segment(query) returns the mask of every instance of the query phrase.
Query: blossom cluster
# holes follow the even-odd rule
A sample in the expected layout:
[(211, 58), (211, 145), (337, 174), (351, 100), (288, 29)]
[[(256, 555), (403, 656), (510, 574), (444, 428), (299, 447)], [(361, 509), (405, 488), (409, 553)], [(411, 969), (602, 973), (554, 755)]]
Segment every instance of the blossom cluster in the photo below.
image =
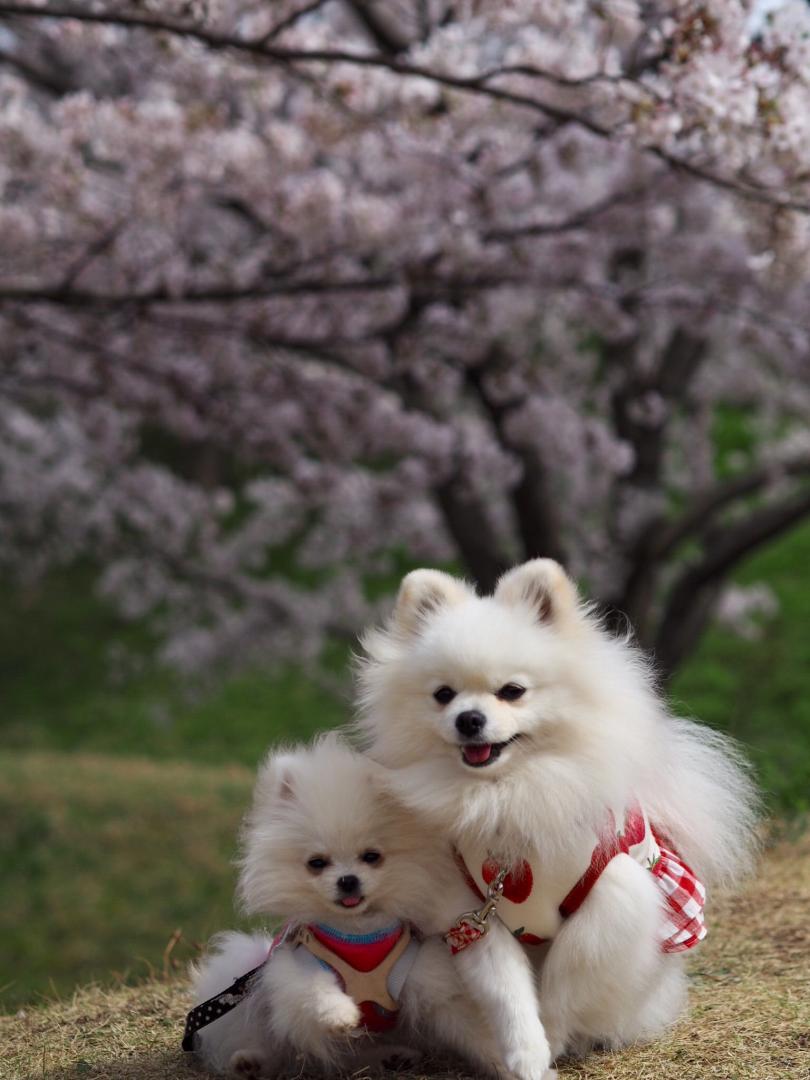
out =
[[(753, 24), (756, 5), (739, 0), (530, 0), (367, 3), (239, 0), (82, 6), (94, 19), (44, 18), (49, 4), (32, 2), (29, 15), (0, 11), (0, 501), (0, 562), (30, 578), (84, 554), (97, 561), (100, 588), (129, 615), (154, 617), (171, 661), (192, 669), (225, 657), (316, 656), (325, 634), (349, 632), (372, 613), (369, 583), (407, 562), (458, 561), (483, 582), (513, 559), (547, 552), (563, 559), (597, 597), (623, 607), (641, 623), (667, 625), (667, 594), (691, 550), (673, 545), (654, 567), (649, 594), (633, 593), (653, 533), (713, 487), (767, 460), (774, 469), (738, 503), (720, 501), (714, 534), (684, 531), (681, 540), (705, 545), (771, 499), (794, 498), (801, 476), (796, 440), (810, 411), (810, 243), (810, 9), (794, 0)], [(746, 431), (736, 456), (718, 454), (718, 425), (731, 417)]]

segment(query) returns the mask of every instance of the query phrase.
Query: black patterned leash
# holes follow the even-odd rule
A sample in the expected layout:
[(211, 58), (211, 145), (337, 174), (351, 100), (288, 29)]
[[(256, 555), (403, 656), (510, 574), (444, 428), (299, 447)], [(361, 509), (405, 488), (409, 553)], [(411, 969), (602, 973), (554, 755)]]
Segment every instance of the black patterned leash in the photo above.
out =
[(187, 1015), (182, 1045), (183, 1051), (192, 1052), (197, 1048), (197, 1032), (228, 1013), (239, 1004), (251, 991), (253, 978), (267, 963), (267, 959), (255, 968), (236, 979), (229, 987), (193, 1008)]

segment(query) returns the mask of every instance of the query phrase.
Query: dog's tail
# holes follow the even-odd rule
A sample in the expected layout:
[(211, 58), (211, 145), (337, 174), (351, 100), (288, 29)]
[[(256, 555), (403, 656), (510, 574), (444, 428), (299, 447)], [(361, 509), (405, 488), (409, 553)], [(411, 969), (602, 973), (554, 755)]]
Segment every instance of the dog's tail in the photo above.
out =
[(691, 720), (669, 716), (665, 718), (666, 735), (655, 774), (649, 782), (643, 800), (652, 823), (708, 885), (730, 886), (752, 872), (760, 844), (761, 797), (752, 776), (750, 764), (734, 740)]

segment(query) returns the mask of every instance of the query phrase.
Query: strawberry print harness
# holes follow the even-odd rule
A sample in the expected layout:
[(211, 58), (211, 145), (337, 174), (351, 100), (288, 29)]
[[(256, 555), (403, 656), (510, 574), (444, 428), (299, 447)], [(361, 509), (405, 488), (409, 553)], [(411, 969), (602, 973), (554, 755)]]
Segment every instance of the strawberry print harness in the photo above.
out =
[(460, 917), (444, 937), (454, 954), (461, 951), (486, 933), (488, 919), (496, 910), (499, 918), (522, 943), (533, 945), (544, 944), (553, 938), (565, 920), (579, 909), (609, 863), (619, 854), (627, 854), (651, 872), (664, 897), (664, 918), (661, 931), (661, 948), (665, 953), (689, 950), (707, 935), (704, 919), (705, 889), (692, 870), (655, 832), (640, 805), (636, 804), (626, 813), (622, 830), (615, 829), (615, 815), (609, 814), (610, 828), (594, 847), (587, 866), (581, 874), (575, 858), (545, 874), (537, 864), (526, 860), (505, 872), (487, 850), (471, 845), (456, 851), (456, 859), (469, 885), (485, 903), (480, 912), (471, 912)]

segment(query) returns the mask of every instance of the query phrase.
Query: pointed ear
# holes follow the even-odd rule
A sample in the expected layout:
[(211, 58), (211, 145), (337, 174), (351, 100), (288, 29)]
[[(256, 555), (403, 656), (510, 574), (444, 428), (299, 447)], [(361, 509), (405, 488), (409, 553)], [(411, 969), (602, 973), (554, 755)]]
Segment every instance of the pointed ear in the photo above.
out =
[(578, 597), (575, 585), (557, 561), (538, 558), (518, 566), (504, 574), (499, 581), (494, 594), (497, 601), (509, 605), (522, 605), (530, 607), (540, 623), (555, 623), (573, 615), (577, 607)]
[(288, 752), (278, 752), (268, 756), (262, 767), (257, 788), (257, 798), (271, 804), (282, 802), (294, 801), (296, 797), (295, 788), (295, 754)]
[(401, 583), (396, 602), (393, 616), (396, 627), (406, 634), (417, 633), (426, 619), (443, 608), (461, 603), (472, 594), (470, 588), (462, 581), (442, 571), (427, 569), (418, 569), (407, 574)]
[(293, 801), (295, 798), (295, 791), (293, 785), (292, 773), (291, 770), (284, 770), (280, 776), (277, 791), (277, 797), (282, 801)]

